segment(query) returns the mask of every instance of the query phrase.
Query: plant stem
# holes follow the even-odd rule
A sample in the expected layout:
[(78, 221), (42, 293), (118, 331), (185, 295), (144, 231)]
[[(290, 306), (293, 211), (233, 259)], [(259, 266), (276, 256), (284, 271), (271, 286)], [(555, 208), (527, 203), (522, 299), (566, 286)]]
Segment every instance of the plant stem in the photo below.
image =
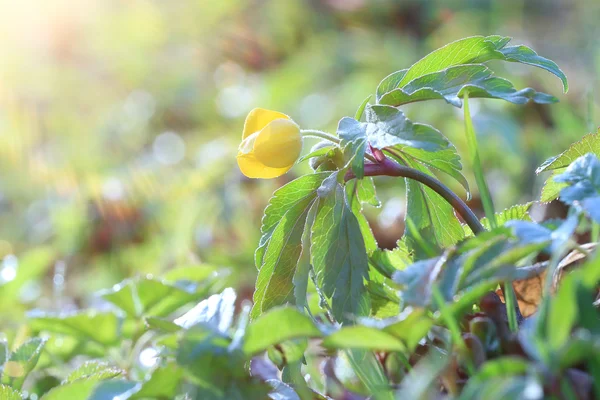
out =
[[(492, 197), (484, 177), (483, 170), (478, 150), (478, 144), (470, 113), (468, 91), (466, 91), (463, 98), (465, 129), (466, 137), (470, 155), (472, 169), (473, 169), (478, 189), (486, 216), (492, 229), (496, 228), (497, 224)], [(518, 324), (523, 318), (518, 305), (512, 283), (507, 282), (502, 286), (502, 290), (505, 300), (509, 325), (512, 332), (518, 331)]]
[(340, 139), (337, 137), (333, 135), (323, 131), (308, 129), (304, 130), (304, 129), (300, 131), (305, 136), (319, 138), (327, 140), (338, 144), (340, 143)]
[(491, 227), (493, 230), (497, 225), (493, 203), (487, 184), (485, 180), (478, 150), (478, 144), (471, 117), (468, 98), (468, 92), (466, 92), (463, 99), (464, 105), (464, 110), (465, 132), (470, 156), (471, 166), (473, 170), (486, 217), (487, 217)]
[[(435, 178), (418, 170), (405, 166), (399, 164), (387, 158), (385, 158), (381, 163), (367, 163), (364, 167), (364, 176), (388, 176), (403, 177), (415, 180), (427, 186), (436, 192), (450, 204), (463, 219), (475, 234), (482, 232), (485, 230), (477, 217), (464, 201), (447, 187)], [(346, 181), (356, 177), (350, 170), (345, 177)]]

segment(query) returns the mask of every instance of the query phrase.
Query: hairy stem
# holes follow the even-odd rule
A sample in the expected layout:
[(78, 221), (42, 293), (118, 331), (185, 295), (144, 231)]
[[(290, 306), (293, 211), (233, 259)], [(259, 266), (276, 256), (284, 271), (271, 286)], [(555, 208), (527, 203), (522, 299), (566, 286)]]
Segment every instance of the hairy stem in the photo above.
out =
[[(364, 176), (388, 176), (403, 177), (415, 180), (427, 186), (436, 192), (450, 204), (462, 218), (475, 234), (479, 233), (485, 230), (477, 217), (464, 201), (442, 183), (433, 177), (415, 169), (401, 165), (387, 158), (378, 163), (367, 163), (364, 167)], [(346, 176), (346, 181), (355, 178), (353, 172), (349, 171)]]

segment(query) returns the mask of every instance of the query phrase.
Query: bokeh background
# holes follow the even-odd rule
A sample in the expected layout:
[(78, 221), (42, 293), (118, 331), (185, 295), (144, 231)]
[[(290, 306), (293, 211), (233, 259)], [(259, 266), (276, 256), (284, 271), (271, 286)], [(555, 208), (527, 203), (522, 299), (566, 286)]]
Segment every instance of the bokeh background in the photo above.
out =
[[(176, 266), (204, 265), (207, 271), (218, 273), (245, 296), (251, 296), (256, 272), (253, 262), (262, 212), (272, 191), (309, 168), (302, 164), (275, 181), (249, 181), (238, 172), (235, 154), (246, 112), (257, 106), (279, 110), (293, 117), (303, 127), (334, 132), (340, 117), (351, 115), (387, 74), (405, 68), (429, 52), (449, 42), (467, 36), (497, 34), (512, 36), (514, 44), (523, 43), (558, 63), (570, 79), (570, 92), (563, 94), (559, 80), (544, 71), (514, 64), (492, 63), (492, 68), (521, 87), (529, 86), (558, 96), (560, 104), (518, 106), (495, 100), (473, 101), (473, 112), (488, 179), (498, 209), (538, 198), (543, 177), (536, 177), (534, 169), (548, 157), (556, 154), (600, 124), (600, 24), (600, 3), (596, 0), (426, 0), (404, 1), (380, 0), (179, 0), (1, 0), (0, 5), (0, 311), (0, 328), (17, 327), (27, 309), (70, 310), (99, 301), (93, 293), (134, 275), (158, 275)], [(401, 234), (404, 209), (403, 186), (399, 181), (381, 181), (382, 208), (366, 210), (382, 246), (392, 246)], [(409, 118), (436, 126), (465, 154), (461, 111), (440, 101), (406, 107)], [(471, 205), (478, 210), (476, 194)], [(463, 189), (453, 186), (463, 197)]]

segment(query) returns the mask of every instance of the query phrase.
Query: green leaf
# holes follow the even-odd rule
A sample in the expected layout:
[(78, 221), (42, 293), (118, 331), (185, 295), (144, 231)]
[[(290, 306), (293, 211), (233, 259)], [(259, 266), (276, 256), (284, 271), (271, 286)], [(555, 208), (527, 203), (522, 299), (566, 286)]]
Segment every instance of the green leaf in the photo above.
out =
[(357, 181), (357, 194), (359, 201), (363, 204), (367, 204), (374, 207), (380, 207), (381, 203), (378, 198), (376, 192), (376, 188), (372, 177), (367, 177)]
[(587, 214), (596, 222), (600, 222), (600, 161), (596, 155), (592, 153), (588, 153), (580, 157), (570, 164), (564, 172), (553, 178), (557, 183), (565, 183), (568, 185), (561, 189), (559, 198), (562, 201), (583, 210)]
[(398, 246), (392, 250), (387, 250), (378, 249), (370, 255), (369, 260), (370, 264), (378, 271), (387, 278), (391, 278), (394, 272), (405, 268), (412, 263), (412, 259), (406, 246), (405, 242), (398, 242)]
[(126, 374), (126, 371), (108, 364), (108, 363), (96, 361), (87, 361), (69, 374), (67, 378), (63, 382), (63, 384), (70, 383), (79, 380), (94, 380), (98, 381), (115, 378)]
[(567, 78), (554, 62), (539, 56), (532, 50), (525, 46), (514, 46), (506, 47), (511, 38), (499, 36), (474, 36), (453, 42), (434, 51), (412, 65), (409, 69), (396, 72), (383, 79), (377, 89), (377, 98), (378, 103), (383, 95), (397, 88), (401, 88), (415, 79), (455, 66), (466, 64), (476, 64), (494, 60), (499, 60), (522, 63), (542, 68), (552, 73), (561, 79), (565, 93), (568, 89)]
[[(301, 239), (302, 249), (301, 255), (294, 274), (292, 282), (294, 287), (294, 293), (295, 303), (299, 309), (303, 309), (308, 306), (307, 303), (307, 298), (309, 275), (311, 270), (310, 259), (310, 229), (305, 229)], [(317, 208), (316, 204), (313, 204), (308, 212), (306, 225), (312, 228), (316, 215)]]
[(145, 399), (149, 398), (168, 399), (172, 399), (179, 393), (179, 389), (183, 376), (183, 369), (173, 362), (170, 362), (165, 365), (160, 365), (151, 372), (149, 378), (143, 382), (140, 390), (131, 397), (131, 399)]
[(364, 175), (364, 157), (368, 145), (378, 149), (400, 145), (416, 148), (431, 152), (439, 151), (451, 147), (450, 143), (441, 133), (431, 126), (412, 122), (405, 116), (403, 112), (393, 107), (378, 105), (373, 106), (367, 105), (365, 110), (366, 122), (362, 123), (353, 118), (345, 117), (339, 121), (337, 132), (341, 139), (342, 146), (348, 146), (353, 156), (352, 169), (357, 178), (361, 179)]
[(324, 179), (331, 175), (330, 171), (302, 176), (287, 184), (275, 191), (266, 208), (263, 216), (261, 230), (262, 236), (260, 240), (259, 246), (255, 254), (255, 260), (257, 268), (261, 269), (265, 252), (275, 229), (287, 213), (290, 213), (290, 220), (294, 216), (301, 214), (309, 208), (316, 196), (316, 191), (321, 185)]
[[(453, 207), (436, 192), (414, 180), (409, 179), (405, 179), (407, 187), (407, 209), (405, 214), (405, 218), (411, 218), (415, 224), (421, 236), (428, 239), (439, 248), (446, 248), (456, 243), (464, 237), (464, 232), (460, 223), (455, 215)], [(431, 172), (424, 167), (413, 161), (406, 160), (409, 167), (411, 167), (431, 175)], [(410, 250), (414, 250), (414, 234), (409, 231), (405, 233)]]
[(396, 316), (400, 311), (400, 299), (395, 290), (391, 288), (383, 282), (378, 282), (371, 278), (368, 284), (368, 290), (371, 303), (371, 316), (377, 318), (386, 318)]
[(318, 193), (326, 179), (336, 175), (336, 173), (327, 172), (303, 176), (295, 180), (276, 191), (265, 211), (262, 229), (263, 235), (259, 248), (256, 253), (256, 261), (259, 269), (254, 296), (254, 306), (251, 313), (251, 318), (255, 318), (263, 312), (273, 307), (295, 301), (294, 290), (294, 276), (303, 250), (302, 243), (302, 237), (306, 224), (309, 210), (318, 197)]
[(461, 160), (454, 145), (449, 144), (449, 147), (445, 149), (436, 151), (428, 151), (407, 146), (396, 146), (393, 148), (395, 152), (399, 152), (403, 157), (420, 163), (430, 168), (432, 168), (445, 173), (452, 177), (464, 187), (467, 193), (467, 198), (470, 198), (470, 190), (468, 182), (461, 172), (462, 168)]
[(596, 133), (591, 133), (586, 135), (579, 141), (574, 143), (564, 152), (556, 156), (547, 159), (541, 166), (536, 169), (536, 174), (546, 171), (550, 171), (568, 167), (574, 161), (581, 156), (587, 153), (592, 153), (600, 157), (600, 130)]
[(245, 354), (249, 356), (265, 351), (268, 347), (291, 339), (300, 338), (320, 337), (321, 333), (310, 318), (296, 309), (289, 307), (279, 307), (268, 311), (249, 324), (246, 331), (243, 348)]
[(100, 312), (93, 310), (85, 310), (73, 313), (46, 313), (37, 311), (33, 311), (28, 314), (31, 328), (36, 332), (45, 331), (69, 335), (80, 339), (91, 340), (99, 344), (107, 346), (116, 344), (123, 340), (120, 318), (113, 312)]
[(331, 300), (332, 311), (335, 318), (339, 321), (349, 322), (349, 318), (368, 315), (370, 310), (369, 299), (365, 284), (368, 274), (368, 260), (365, 245), (358, 220), (349, 207), (342, 187), (338, 185), (335, 191), (325, 198), (319, 200), (316, 219), (313, 225), (311, 239), (311, 257), (318, 284), (324, 295)]
[(395, 398), (390, 388), (390, 385), (381, 364), (372, 352), (361, 349), (350, 349), (343, 352), (352, 367), (353, 371), (357, 375), (361, 382), (367, 389), (374, 399), (379, 400), (394, 400)]
[(9, 386), (1, 384), (0, 385), (0, 399), (3, 400), (22, 400), (23, 398), (22, 394), (19, 391), (14, 389)]
[(502, 99), (517, 104), (524, 104), (532, 100), (537, 103), (544, 104), (553, 103), (559, 101), (553, 96), (537, 92), (533, 89), (528, 88), (517, 91), (511, 82), (505, 79), (493, 76), (493, 72), (483, 64), (469, 64), (455, 66), (436, 72), (424, 75), (409, 82), (401, 88), (397, 88), (381, 96), (378, 103), (397, 107), (409, 103), (421, 101), (440, 99), (458, 108), (462, 107), (461, 98), (466, 90), (471, 98), (493, 98)]
[(404, 352), (406, 349), (402, 342), (395, 337), (381, 330), (375, 328), (359, 325), (340, 328), (341, 329), (327, 336), (323, 341), (323, 346), (336, 349), (360, 349), (384, 351), (397, 351)]
[[(498, 226), (503, 226), (507, 222), (511, 220), (516, 220), (532, 222), (531, 218), (528, 212), (534, 202), (527, 202), (529, 203), (515, 205), (508, 208), (500, 212), (495, 213)], [(488, 219), (485, 217), (480, 220), (480, 222), (487, 230), (491, 229)], [(465, 231), (465, 236), (473, 236), (472, 231), (468, 225), (464, 224), (463, 227)]]
[(516, 46), (511, 46), (503, 48), (499, 50), (504, 56), (506, 61), (523, 63), (544, 69), (549, 72), (560, 78), (563, 85), (563, 89), (565, 93), (568, 91), (568, 85), (567, 78), (563, 71), (559, 68), (557, 64), (550, 60), (540, 56), (536, 52), (524, 45), (518, 45)]
[(62, 400), (66, 399), (73, 400), (88, 400), (98, 382), (93, 380), (80, 380), (55, 387), (41, 397), (41, 400)]
[(11, 353), (3, 368), (2, 382), (8, 384), (14, 388), (19, 389), (21, 388), (27, 376), (35, 367), (40, 357), (46, 342), (46, 340), (38, 338), (32, 338), (24, 343)]
[(553, 171), (550, 177), (546, 180), (544, 184), (541, 192), (540, 201), (546, 203), (557, 199), (562, 189), (567, 186), (567, 184), (554, 181), (554, 178), (563, 172), (567, 168), (561, 168)]
[(185, 329), (189, 329), (192, 327), (200, 324), (205, 327), (224, 334), (228, 332), (232, 325), (234, 316), (236, 295), (232, 288), (225, 288), (222, 293), (213, 295), (202, 301), (182, 316), (174, 320), (175, 324)]
[(365, 108), (369, 102), (372, 96), (370, 95), (366, 98), (365, 98), (357, 110), (354, 118), (358, 121), (362, 120), (361, 119)]
[(558, 197), (561, 189), (567, 186), (565, 183), (556, 182), (554, 178), (565, 171), (567, 167), (579, 157), (587, 153), (592, 153), (600, 158), (600, 129), (598, 132), (585, 135), (580, 141), (574, 143), (564, 152), (548, 159), (536, 170), (536, 174), (546, 171), (553, 171), (552, 175), (547, 178), (543, 187), (540, 201), (545, 202), (552, 201)]
[(150, 316), (159, 317), (164, 317), (183, 306), (205, 295), (205, 291), (196, 292), (195, 290), (188, 290), (151, 278), (140, 278), (136, 279), (128, 279), (116, 285), (110, 290), (101, 292), (101, 296), (121, 309), (130, 317)]
[(291, 213), (285, 215), (273, 233), (264, 258), (264, 263), (258, 274), (253, 300), (254, 304), (251, 314), (252, 320), (269, 309), (282, 304), (293, 303), (295, 299), (293, 280), (302, 250), (302, 238), (309, 208), (313, 203), (309, 203), (305, 209), (298, 215)]
[(395, 318), (390, 319), (383, 328), (384, 331), (402, 340), (406, 345), (409, 351), (414, 351), (420, 341), (427, 333), (433, 324), (433, 320), (427, 315), (427, 311), (422, 308), (416, 308), (414, 309), (408, 308)]
[(362, 124), (369, 142), (374, 148), (381, 149), (397, 145), (402, 145), (422, 149), (428, 151), (437, 151), (448, 148), (449, 144), (448, 140), (436, 129), (428, 125), (414, 123), (404, 116), (403, 112), (393, 107), (381, 105), (376, 105), (365, 108), (367, 122)]

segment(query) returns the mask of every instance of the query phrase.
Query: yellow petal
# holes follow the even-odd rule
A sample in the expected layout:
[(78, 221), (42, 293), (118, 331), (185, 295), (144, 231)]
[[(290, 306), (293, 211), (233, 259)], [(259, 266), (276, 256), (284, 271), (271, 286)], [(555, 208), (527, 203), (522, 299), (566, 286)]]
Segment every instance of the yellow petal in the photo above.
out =
[(271, 122), (277, 119), (290, 119), (290, 117), (282, 113), (275, 111), (259, 108), (255, 108), (250, 112), (246, 118), (244, 126), (242, 139), (244, 139), (252, 134), (261, 130)]
[(289, 167), (293, 165), (300, 155), (302, 148), (302, 139), (299, 126), (291, 120), (283, 119), (278, 119), (271, 122), (260, 131), (254, 143), (253, 149), (257, 159), (267, 166), (277, 168)]
[(256, 159), (254, 153), (245, 154), (241, 153), (238, 153), (237, 158), (238, 165), (242, 173), (249, 178), (256, 178), (269, 179), (278, 177), (290, 170), (293, 164), (288, 167), (282, 168), (274, 168), (266, 166)]

